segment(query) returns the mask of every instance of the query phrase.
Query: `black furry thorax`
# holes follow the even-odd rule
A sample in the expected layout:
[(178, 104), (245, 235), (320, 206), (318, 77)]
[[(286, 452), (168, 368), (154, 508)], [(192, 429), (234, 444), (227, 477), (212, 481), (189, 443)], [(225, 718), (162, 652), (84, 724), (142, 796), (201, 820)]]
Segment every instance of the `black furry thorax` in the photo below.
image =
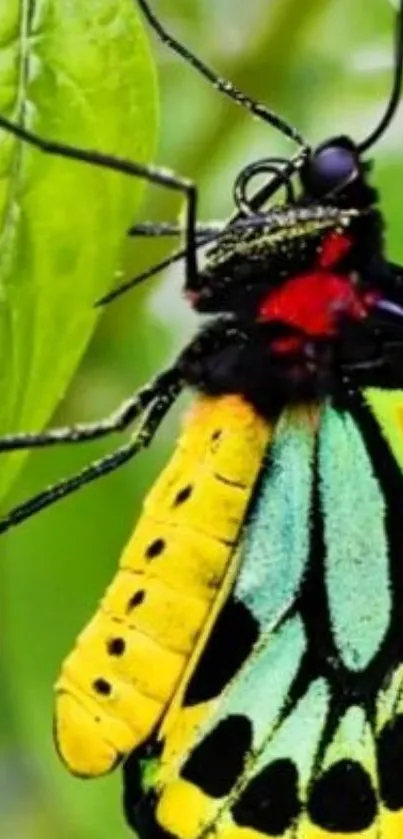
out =
[(402, 273), (384, 256), (384, 221), (377, 205), (377, 194), (363, 179), (360, 188), (354, 183), (352, 193), (356, 203), (349, 206), (348, 193), (322, 205), (303, 196), (295, 206), (284, 206), (275, 213), (257, 215), (241, 230), (228, 228), (206, 255), (206, 264), (199, 277), (199, 286), (187, 294), (191, 303), (198, 312), (212, 315), (180, 360), (187, 383), (210, 395), (241, 393), (261, 414), (272, 417), (287, 404), (329, 397), (341, 400), (353, 389), (370, 386), (403, 387), (403, 312)]

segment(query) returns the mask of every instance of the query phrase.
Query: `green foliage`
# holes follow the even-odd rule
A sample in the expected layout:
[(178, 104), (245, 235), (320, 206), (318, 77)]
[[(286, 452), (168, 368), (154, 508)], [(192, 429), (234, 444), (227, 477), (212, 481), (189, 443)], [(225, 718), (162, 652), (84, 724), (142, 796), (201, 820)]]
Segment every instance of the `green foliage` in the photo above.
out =
[[(99, 315), (92, 302), (113, 283), (126, 228), (132, 219), (143, 187), (142, 182), (31, 150), (9, 135), (2, 135), (0, 150), (0, 281), (1, 287), (0, 310), (0, 434), (17, 429), (41, 429), (66, 388), (89, 339)], [(148, 48), (131, 0), (49, 0), (34, 5), (8, 0), (0, 8), (0, 111), (44, 137), (87, 148), (95, 148), (143, 161), (150, 156), (155, 133), (155, 81)], [(21, 458), (3, 459), (0, 475), (0, 494), (4, 494)]]
[[(3, 562), (0, 595), (1, 635), (0, 720), (7, 719), (7, 743), (0, 755), (0, 814), (2, 761), (13, 784), (7, 807), (14, 808), (7, 823), (0, 817), (0, 836), (10, 839), (119, 839), (129, 838), (120, 811), (120, 775), (87, 783), (69, 777), (54, 754), (51, 736), (52, 686), (62, 661), (110, 579), (143, 497), (172, 444), (172, 427), (168, 422), (153, 449), (132, 465), (32, 520), (7, 538), (7, 556)], [(154, 7), (171, 28), (241, 87), (293, 119), (312, 141), (347, 130), (360, 139), (380, 114), (390, 81), (392, 8), (385, 0), (347, 0), (236, 0), (153, 0)], [(197, 180), (201, 187), (201, 217), (216, 219), (231, 210), (231, 187), (236, 170), (250, 160), (279, 152), (289, 154), (290, 148), (269, 128), (250, 119), (242, 110), (226, 102), (165, 50), (156, 50), (161, 71), (162, 105), (161, 146), (157, 160)], [(180, 298), (181, 267), (162, 280), (147, 285), (107, 309), (66, 401), (51, 424), (101, 417), (169, 360), (195, 324)], [(389, 225), (390, 255), (395, 260), (403, 259), (401, 230), (403, 158), (400, 120), (374, 151), (376, 179)], [(72, 449), (66, 448), (32, 454), (13, 501), (19, 501), (59, 476), (69, 474), (115, 445), (113, 441)], [(126, 270), (129, 277), (166, 253), (169, 243), (135, 243), (126, 250)], [(174, 218), (179, 208), (179, 198), (152, 187), (142, 208), (141, 218)], [(124, 90), (116, 103), (116, 124), (125, 119)], [(125, 139), (135, 160), (136, 135)], [(125, 75), (127, 90), (133, 89), (133, 73)], [(133, 183), (122, 178), (121, 189), (133, 189)], [(28, 767), (24, 774), (18, 760), (22, 756)], [(16, 814), (27, 813), (23, 828)], [(107, 141), (92, 141), (100, 149)]]

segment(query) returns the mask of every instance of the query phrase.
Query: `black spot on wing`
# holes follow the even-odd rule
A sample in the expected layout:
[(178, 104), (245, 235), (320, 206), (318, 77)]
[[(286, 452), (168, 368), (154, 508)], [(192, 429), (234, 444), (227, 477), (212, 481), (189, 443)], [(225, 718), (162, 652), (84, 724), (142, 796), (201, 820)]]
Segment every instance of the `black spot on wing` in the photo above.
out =
[(290, 759), (278, 759), (267, 766), (256, 776), (249, 783), (233, 807), (232, 814), (237, 825), (249, 828), (270, 836), (280, 836), (293, 825), (301, 810), (301, 806), (298, 795), (298, 776), (296, 767)]
[(219, 723), (195, 748), (184, 765), (181, 772), (182, 777), (197, 786), (206, 794), (214, 798), (221, 798), (227, 796), (236, 782), (244, 767), (245, 760), (252, 744), (252, 726), (247, 717), (240, 715), (233, 715), (219, 722)]
[(395, 811), (403, 808), (403, 715), (398, 715), (395, 719), (385, 725), (378, 739), (378, 766), (380, 785), (380, 792), (383, 803), (391, 810)]
[(184, 698), (184, 706), (192, 705), (206, 701), (219, 695), (228, 683), (235, 675), (251, 652), (259, 633), (259, 625), (249, 611), (242, 603), (230, 598), (224, 606), (218, 617), (195, 671), (189, 681)]
[(374, 790), (370, 778), (359, 763), (352, 760), (344, 759), (334, 764), (319, 777), (313, 786), (308, 806), (308, 810), (311, 820), (317, 825), (330, 832), (352, 833), (363, 831), (371, 826), (376, 816), (377, 806)]

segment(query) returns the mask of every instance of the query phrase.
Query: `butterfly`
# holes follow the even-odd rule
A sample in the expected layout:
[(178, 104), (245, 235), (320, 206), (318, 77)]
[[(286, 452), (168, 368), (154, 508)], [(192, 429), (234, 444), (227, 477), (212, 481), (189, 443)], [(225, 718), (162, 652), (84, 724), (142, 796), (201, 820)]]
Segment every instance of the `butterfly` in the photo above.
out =
[[(138, 2), (157, 35), (227, 95), (298, 143), (294, 158), (266, 158), (244, 167), (234, 183), (235, 213), (219, 230), (196, 223), (197, 189), (192, 183), (164, 171), (49, 142), (1, 118), (0, 126), (44, 151), (123, 171), (183, 192), (186, 201), (185, 294), (194, 311), (211, 316), (173, 365), (101, 423), (2, 438), (0, 450), (74, 442), (99, 437), (137, 422), (131, 441), (112, 454), (15, 509), (0, 522), (3, 531), (128, 460), (149, 443), (164, 416), (185, 386), (199, 393), (175, 454), (150, 495), (105, 599), (63, 667), (57, 687), (56, 738), (62, 757), (74, 773), (95, 776), (109, 770), (123, 758), (125, 813), (140, 837), (246, 839), (280, 836), (286, 839), (323, 839), (337, 836), (394, 839), (402, 834), (403, 670), (400, 508), (403, 497), (403, 331), (402, 268), (386, 259), (384, 248), (384, 220), (366, 156), (390, 124), (399, 102), (403, 61), (403, 11), (397, 15), (395, 73), (391, 94), (380, 123), (360, 143), (340, 134), (312, 149), (295, 128), (218, 77), (166, 31), (144, 0)], [(168, 231), (165, 225), (141, 225), (133, 232), (155, 235)], [(248, 196), (249, 181), (258, 174), (269, 176), (258, 191)], [(143, 279), (144, 275), (104, 298), (105, 303)], [(198, 248), (207, 245), (205, 264), (199, 268)], [(284, 187), (286, 200), (265, 206)]]
[(401, 545), (402, 393), (371, 388), (345, 408), (328, 401), (314, 406), (288, 407), (273, 425), (272, 436), (241, 535), (237, 576), (193, 673), (177, 693), (159, 729), (142, 748), (134, 751), (124, 766), (126, 814), (139, 836), (298, 837), (310, 838), (356, 836), (392, 839), (402, 835), (403, 792), (401, 781), (403, 750), (403, 643), (401, 633)]

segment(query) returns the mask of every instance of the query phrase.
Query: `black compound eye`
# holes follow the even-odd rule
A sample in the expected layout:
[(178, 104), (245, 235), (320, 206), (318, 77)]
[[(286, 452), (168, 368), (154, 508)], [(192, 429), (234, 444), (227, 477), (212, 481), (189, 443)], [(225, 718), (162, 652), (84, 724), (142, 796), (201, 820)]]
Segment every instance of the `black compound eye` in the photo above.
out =
[(353, 146), (341, 145), (335, 141), (318, 148), (307, 163), (301, 175), (304, 188), (308, 194), (314, 197), (323, 197), (341, 190), (359, 175), (359, 163), (357, 154)]

